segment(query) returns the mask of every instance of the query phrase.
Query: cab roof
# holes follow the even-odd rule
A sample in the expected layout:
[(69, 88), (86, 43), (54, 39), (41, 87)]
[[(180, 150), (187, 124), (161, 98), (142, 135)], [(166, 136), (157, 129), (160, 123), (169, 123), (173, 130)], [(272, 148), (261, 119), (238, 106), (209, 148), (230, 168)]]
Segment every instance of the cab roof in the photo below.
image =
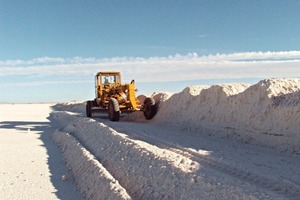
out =
[(120, 75), (120, 72), (118, 71), (101, 71), (103, 72), (98, 72), (96, 75), (96, 76), (108, 74), (113, 74), (113, 75), (117, 74)]

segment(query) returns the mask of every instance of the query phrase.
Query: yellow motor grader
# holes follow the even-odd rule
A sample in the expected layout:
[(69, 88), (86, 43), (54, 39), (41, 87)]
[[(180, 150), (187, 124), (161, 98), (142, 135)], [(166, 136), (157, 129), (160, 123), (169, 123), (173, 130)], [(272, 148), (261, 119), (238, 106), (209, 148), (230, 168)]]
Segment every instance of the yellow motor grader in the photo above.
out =
[(111, 121), (119, 121), (120, 117), (120, 113), (126, 113), (136, 111), (143, 111), (144, 115), (147, 120), (152, 119), (155, 115), (157, 111), (157, 105), (152, 97), (147, 97), (142, 104), (136, 96), (135, 82), (133, 79), (130, 84), (122, 84), (121, 79), (121, 73), (113, 71), (108, 71), (106, 72), (98, 72), (95, 77), (95, 99), (91, 101), (87, 101), (86, 106), (86, 113), (87, 117), (92, 117), (93, 113), (99, 111), (103, 111), (108, 112), (108, 116)]

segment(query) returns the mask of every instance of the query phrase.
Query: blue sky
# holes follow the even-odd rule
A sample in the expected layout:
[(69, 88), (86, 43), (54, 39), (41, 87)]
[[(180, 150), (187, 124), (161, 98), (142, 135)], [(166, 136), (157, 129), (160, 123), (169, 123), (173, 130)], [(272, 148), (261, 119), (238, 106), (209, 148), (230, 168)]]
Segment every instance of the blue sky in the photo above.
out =
[(170, 0), (160, 1), (156, 0), (140, 1), (111, 0), (107, 1), (45, 0), (0, 0), (0, 102), (34, 102), (79, 100), (94, 99), (94, 93), (93, 80), (95, 72), (103, 70), (120, 70), (123, 74), (123, 81), (129, 81), (135, 79), (140, 93), (150, 93), (156, 91), (179, 91), (192, 84), (215, 84), (229, 82), (242, 82), (255, 83), (260, 79), (275, 77), (300, 77), (300, 0), (271, 0), (267, 1), (255, 0), (212, 0), (208, 1), (196, 0)]

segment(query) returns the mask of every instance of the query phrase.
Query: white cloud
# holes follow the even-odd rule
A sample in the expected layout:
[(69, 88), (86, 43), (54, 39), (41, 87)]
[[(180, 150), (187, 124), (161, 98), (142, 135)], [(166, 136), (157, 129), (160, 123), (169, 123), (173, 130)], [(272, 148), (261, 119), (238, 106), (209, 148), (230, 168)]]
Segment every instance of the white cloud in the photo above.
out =
[(205, 38), (210, 36), (207, 34), (200, 34), (199, 37), (201, 38)]
[(24, 61), (26, 60), (12, 60), (0, 61), (0, 66), (22, 66), (35, 65), (40, 64), (57, 63), (63, 63), (65, 60), (62, 58), (55, 58), (47, 57), (43, 57), (41, 58), (33, 58), (35, 59)]
[(36, 87), (48, 85), (64, 85), (64, 86), (72, 84), (73, 84), (92, 83), (93, 85), (93, 80), (59, 80), (54, 80), (50, 81), (40, 81), (24, 82), (10, 83), (6, 83), (0, 84), (0, 88), (13, 87)]
[(181, 55), (177, 54), (173, 56), (144, 58), (136, 57), (96, 58), (84, 58), (80, 57), (68, 58), (51, 58), (47, 57), (41, 58), (37, 58), (30, 60), (16, 60), (0, 61), (0, 76), (13, 76), (17, 75), (24, 76), (44, 76), (79, 77), (88, 79), (92, 79), (94, 75), (97, 71), (114, 70), (118, 70), (122, 72), (125, 80), (135, 79), (140, 82), (162, 82), (188, 80), (224, 78), (258, 78), (281, 77), (300, 77), (300, 51), (284, 51), (282, 52), (249, 52), (226, 54), (220, 54), (199, 56), (195, 53), (191, 53), (187, 55)]

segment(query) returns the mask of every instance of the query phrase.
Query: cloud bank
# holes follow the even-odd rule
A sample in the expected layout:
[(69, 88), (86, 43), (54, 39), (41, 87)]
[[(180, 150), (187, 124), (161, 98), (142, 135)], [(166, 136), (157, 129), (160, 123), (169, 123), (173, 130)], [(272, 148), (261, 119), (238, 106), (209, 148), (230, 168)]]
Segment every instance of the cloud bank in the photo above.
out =
[(281, 52), (249, 52), (226, 54), (205, 55), (201, 56), (195, 53), (191, 53), (186, 55), (181, 55), (177, 54), (172, 56), (164, 57), (152, 57), (148, 58), (132, 57), (100, 58), (84, 58), (80, 57), (68, 58), (54, 58), (46, 57), (29, 60), (12, 60), (0, 61), (0, 76), (31, 76), (48, 77), (60, 77), (63, 79), (69, 79), (72, 77), (77, 81), (81, 80), (84, 81), (92, 79), (95, 73), (99, 71), (114, 70), (122, 71), (123, 76), (127, 81), (134, 78), (140, 82), (159, 82), (180, 81), (206, 79), (251, 78), (289, 77), (300, 77), (300, 51), (283, 51)]

